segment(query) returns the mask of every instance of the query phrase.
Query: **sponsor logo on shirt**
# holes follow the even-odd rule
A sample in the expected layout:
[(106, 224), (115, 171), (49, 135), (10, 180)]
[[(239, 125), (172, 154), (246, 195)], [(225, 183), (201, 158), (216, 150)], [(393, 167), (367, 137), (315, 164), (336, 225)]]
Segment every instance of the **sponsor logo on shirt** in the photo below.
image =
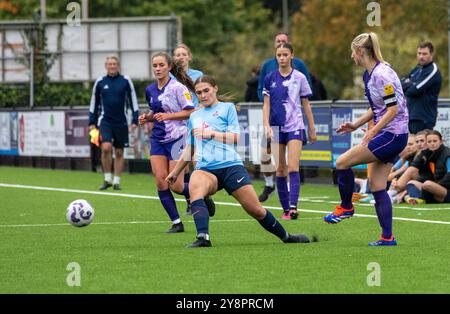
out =
[(218, 110), (214, 112), (213, 117), (218, 117), (219, 115), (219, 111)]
[(109, 89), (109, 87), (110, 86), (106, 85), (105, 84), (104, 89)]
[(206, 129), (209, 128), (209, 125), (205, 122), (202, 123), (202, 128)]
[(277, 86), (276, 82), (274, 80), (271, 85), (271, 88), (276, 88)]

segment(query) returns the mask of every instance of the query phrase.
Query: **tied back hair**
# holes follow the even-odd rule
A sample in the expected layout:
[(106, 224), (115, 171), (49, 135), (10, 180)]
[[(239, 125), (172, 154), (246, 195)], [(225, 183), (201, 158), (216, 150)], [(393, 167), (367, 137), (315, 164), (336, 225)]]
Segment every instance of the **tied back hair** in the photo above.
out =
[[(201, 83), (206, 83), (214, 87), (216, 87), (218, 86), (215, 80), (211, 76), (205, 75), (200, 76), (195, 82), (195, 86)], [(217, 100), (221, 102), (234, 102), (232, 101), (236, 98), (235, 97), (234, 95), (230, 93), (226, 93), (226, 94), (217, 95)]]
[(370, 57), (371, 57), (378, 62), (388, 64), (384, 59), (381, 52), (378, 36), (373, 32), (368, 33), (363, 33), (359, 35), (352, 41), (351, 46), (351, 50), (355, 50), (358, 48), (364, 48)]
[(156, 57), (160, 56), (165, 58), (170, 68), (171, 68), (170, 73), (172, 73), (177, 80), (184, 85), (190, 90), (195, 93), (195, 88), (191, 78), (189, 77), (184, 69), (180, 63), (173, 60), (173, 59), (168, 53), (164, 52), (160, 52), (153, 55), (152, 60)]

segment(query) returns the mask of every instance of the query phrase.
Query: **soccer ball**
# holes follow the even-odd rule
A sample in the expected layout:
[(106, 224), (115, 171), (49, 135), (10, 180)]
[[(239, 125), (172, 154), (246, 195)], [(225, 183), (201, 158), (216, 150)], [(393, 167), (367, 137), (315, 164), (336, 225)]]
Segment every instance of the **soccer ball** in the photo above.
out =
[(69, 223), (77, 227), (81, 227), (89, 225), (92, 221), (94, 217), (94, 208), (86, 200), (80, 199), (71, 202), (67, 208), (66, 217)]

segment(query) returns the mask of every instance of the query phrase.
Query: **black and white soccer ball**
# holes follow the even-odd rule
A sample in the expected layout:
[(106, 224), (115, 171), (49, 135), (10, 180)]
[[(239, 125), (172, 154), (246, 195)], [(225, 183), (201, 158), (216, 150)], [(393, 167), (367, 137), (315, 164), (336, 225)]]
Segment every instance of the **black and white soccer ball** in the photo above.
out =
[(90, 203), (83, 199), (79, 199), (70, 203), (67, 208), (66, 217), (69, 222), (74, 226), (79, 227), (83, 227), (89, 225), (92, 221), (94, 217), (94, 209)]

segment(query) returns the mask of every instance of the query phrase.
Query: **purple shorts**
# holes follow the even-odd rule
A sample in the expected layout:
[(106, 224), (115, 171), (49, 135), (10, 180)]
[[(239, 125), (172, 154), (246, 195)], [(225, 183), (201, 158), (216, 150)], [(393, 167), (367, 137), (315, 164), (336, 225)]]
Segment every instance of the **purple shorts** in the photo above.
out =
[(400, 153), (405, 147), (407, 143), (408, 138), (408, 134), (394, 134), (390, 132), (382, 132), (377, 135), (370, 141), (368, 145), (368, 149), (373, 153), (378, 160), (384, 163), (394, 163), (396, 159)]
[(166, 143), (162, 143), (155, 139), (151, 138), (150, 143), (150, 154), (151, 156), (155, 155), (159, 155), (166, 156), (168, 160), (179, 160), (184, 149), (185, 145), (185, 137), (180, 137), (179, 139)]
[(301, 141), (304, 146), (306, 143), (306, 133), (304, 129), (299, 129), (295, 131), (287, 132), (282, 132), (279, 127), (272, 127), (272, 129), (274, 141), (276, 143), (287, 145), (289, 141), (293, 140), (297, 140)]

